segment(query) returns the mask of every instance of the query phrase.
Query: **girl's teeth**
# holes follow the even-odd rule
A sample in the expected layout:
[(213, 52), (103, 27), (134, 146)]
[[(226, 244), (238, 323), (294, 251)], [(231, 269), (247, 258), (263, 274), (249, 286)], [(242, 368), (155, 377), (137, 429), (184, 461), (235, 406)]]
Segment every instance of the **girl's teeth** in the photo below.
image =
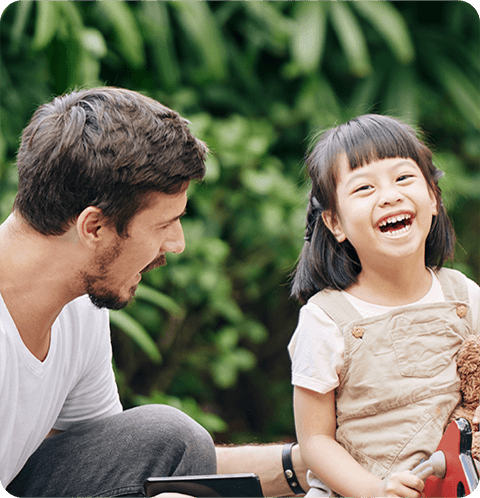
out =
[(410, 215), (402, 214), (397, 216), (393, 216), (383, 221), (379, 224), (379, 227), (383, 227), (387, 225), (388, 224), (393, 224), (408, 219), (412, 218), (411, 217)]
[(402, 228), (397, 230), (381, 232), (384, 234), (390, 237), (394, 238), (394, 237), (403, 235), (405, 233), (410, 230), (411, 226), (412, 225), (406, 225), (406, 226)]

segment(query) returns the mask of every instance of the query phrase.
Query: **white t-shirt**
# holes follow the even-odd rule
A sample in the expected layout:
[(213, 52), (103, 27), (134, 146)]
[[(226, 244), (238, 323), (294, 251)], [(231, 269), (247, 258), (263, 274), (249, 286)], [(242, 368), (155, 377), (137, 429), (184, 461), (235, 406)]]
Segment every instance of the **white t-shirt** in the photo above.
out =
[[(312, 302), (308, 302), (300, 309), (298, 325), (287, 348), (292, 362), (292, 384), (324, 394), (336, 388), (339, 384), (339, 377), (343, 364), (344, 342), (343, 334), (333, 321), (322, 309)], [(364, 318), (382, 314), (395, 308), (393, 307), (381, 306), (363, 301), (342, 290), (343, 294)], [(473, 315), (473, 324), (479, 324), (480, 288), (475, 282), (465, 277), (469, 295), (469, 302), (471, 306)], [(423, 304), (445, 301), (440, 282), (432, 271), (432, 286), (425, 296), (414, 304)]]
[(111, 346), (108, 311), (96, 309), (86, 295), (78, 298), (66, 305), (52, 326), (50, 348), (46, 359), (42, 362), (32, 355), (23, 342), (0, 294), (0, 481), (5, 488), (18, 473), (31, 455), (38, 447), (52, 428), (66, 430), (76, 422), (113, 415), (122, 411), (111, 362)]

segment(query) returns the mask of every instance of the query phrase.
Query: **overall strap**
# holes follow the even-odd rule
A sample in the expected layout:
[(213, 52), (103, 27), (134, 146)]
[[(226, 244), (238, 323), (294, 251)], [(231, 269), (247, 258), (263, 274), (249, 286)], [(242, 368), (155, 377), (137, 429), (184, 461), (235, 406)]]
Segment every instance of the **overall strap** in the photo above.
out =
[[(338, 290), (324, 289), (313, 296), (308, 300), (321, 308), (337, 325), (342, 331), (349, 323), (364, 318), (356, 309)], [(442, 268), (436, 274), (440, 282), (444, 296), (446, 301), (458, 301), (468, 303), (468, 290), (465, 278), (461, 272), (452, 269)]]
[(465, 277), (461, 272), (452, 269), (442, 268), (436, 274), (440, 282), (444, 296), (446, 301), (462, 301), (466, 303), (469, 301), (468, 290)]
[(325, 289), (312, 296), (308, 301), (312, 302), (322, 309), (336, 324), (341, 330), (344, 330), (347, 324), (351, 323), (352, 321), (362, 319), (362, 316), (348, 300), (338, 290)]

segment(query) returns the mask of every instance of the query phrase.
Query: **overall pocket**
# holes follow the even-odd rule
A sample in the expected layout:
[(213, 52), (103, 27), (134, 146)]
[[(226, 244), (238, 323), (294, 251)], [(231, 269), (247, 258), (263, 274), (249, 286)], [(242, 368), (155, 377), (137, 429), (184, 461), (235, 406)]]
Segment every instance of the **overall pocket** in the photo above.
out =
[(408, 377), (429, 378), (436, 376), (455, 360), (455, 356), (463, 341), (462, 337), (455, 331), (451, 327), (447, 321), (441, 318), (432, 318), (422, 323), (417, 320), (412, 324), (400, 317), (391, 333), (393, 347), (400, 372), (404, 376)]

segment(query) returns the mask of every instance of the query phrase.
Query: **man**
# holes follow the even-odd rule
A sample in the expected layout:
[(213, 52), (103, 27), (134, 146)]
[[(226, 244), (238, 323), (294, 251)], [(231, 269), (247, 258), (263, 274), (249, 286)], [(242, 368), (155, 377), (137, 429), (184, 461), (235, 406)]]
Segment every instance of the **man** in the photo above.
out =
[[(173, 111), (133, 91), (107, 87), (71, 93), (39, 108), (24, 131), (17, 159), (19, 186), (12, 213), (0, 228), (0, 482), (14, 496), (141, 496), (144, 479), (151, 476), (254, 472), (260, 476), (265, 494), (272, 496), (293, 494), (283, 475), (281, 445), (216, 448), (207, 432), (187, 416), (169, 406), (153, 405), (122, 411), (113, 374), (107, 309), (122, 309), (133, 297), (144, 272), (166, 263), (165, 254), (183, 252), (185, 244), (180, 220), (186, 209), (188, 182), (204, 177), (207, 146), (190, 133), (186, 121)], [(305, 485), (305, 470), (296, 446), (291, 454), (301, 484)]]

